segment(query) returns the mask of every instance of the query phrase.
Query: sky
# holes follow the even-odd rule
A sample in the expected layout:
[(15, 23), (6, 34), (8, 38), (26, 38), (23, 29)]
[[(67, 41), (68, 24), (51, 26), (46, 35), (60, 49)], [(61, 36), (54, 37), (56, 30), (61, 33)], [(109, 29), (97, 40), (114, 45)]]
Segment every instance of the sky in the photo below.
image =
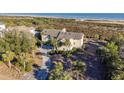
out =
[(0, 12), (3, 13), (15, 13), (13, 12), (18, 13), (18, 12), (23, 13), (38, 13), (36, 12), (42, 13), (40, 12), (44, 13), (48, 13), (52, 12), (57, 13), (67, 13), (72, 12), (70, 13), (89, 12), (98, 12), (96, 13), (102, 12), (106, 13), (106, 12), (110, 13), (111, 12), (124, 12), (124, 0), (0, 0)]

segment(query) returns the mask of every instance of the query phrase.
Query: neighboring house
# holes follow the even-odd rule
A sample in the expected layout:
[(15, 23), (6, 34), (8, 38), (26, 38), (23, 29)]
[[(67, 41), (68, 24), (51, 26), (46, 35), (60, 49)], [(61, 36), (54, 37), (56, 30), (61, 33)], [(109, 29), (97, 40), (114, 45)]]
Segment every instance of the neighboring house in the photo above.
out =
[(84, 34), (82, 33), (70, 32), (66, 32), (66, 29), (61, 30), (51, 29), (44, 29), (42, 32), (42, 41), (45, 42), (53, 38), (55, 38), (59, 41), (63, 42), (63, 43), (67, 40), (71, 41), (70, 42), (70, 44), (71, 45), (67, 46), (64, 45), (58, 48), (60, 50), (71, 50), (73, 48), (81, 48), (83, 44)]
[(1, 23), (0, 24), (0, 37), (3, 37), (4, 32), (6, 31), (6, 27), (5, 24)]
[(5, 30), (6, 29), (5, 24), (1, 23), (0, 24), (0, 31)]
[(8, 27), (8, 30), (12, 30), (23, 31), (28, 32), (34, 35), (35, 35), (36, 31), (35, 33), (35, 28), (31, 27), (23, 26), (15, 26), (13, 27)]

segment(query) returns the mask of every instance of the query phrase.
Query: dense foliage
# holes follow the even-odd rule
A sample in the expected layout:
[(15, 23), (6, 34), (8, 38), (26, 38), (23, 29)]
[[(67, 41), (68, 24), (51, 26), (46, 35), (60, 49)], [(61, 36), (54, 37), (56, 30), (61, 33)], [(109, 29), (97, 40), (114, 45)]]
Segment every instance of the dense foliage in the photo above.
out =
[(30, 71), (31, 69), (31, 64), (33, 60), (34, 59), (32, 59), (34, 55), (34, 51), (36, 48), (36, 41), (34, 37), (30, 34), (26, 32), (12, 31), (8, 31), (8, 33), (7, 31), (1, 39), (0, 37), (0, 49), (1, 57), (3, 61), (3, 62), (7, 62), (10, 64), (7, 66), (11, 67), (11, 63), (12, 64), (18, 67), (20, 70), (25, 71)]
[(124, 65), (123, 61), (120, 57), (119, 52), (119, 47), (121, 47), (121, 43), (122, 43), (124, 38), (121, 34), (117, 34), (117, 35), (111, 38), (109, 43), (104, 47), (101, 48), (97, 50), (97, 53), (99, 61), (103, 63), (103, 64), (106, 68), (105, 80), (106, 79), (123, 80), (124, 78), (124, 72), (123, 74), (124, 69)]
[(69, 63), (65, 62), (67, 63), (57, 62), (53, 62), (54, 66), (50, 72), (49, 77), (49, 79), (54, 80), (73, 80), (71, 79), (77, 80), (84, 79), (84, 75), (86, 70), (86, 64), (84, 62), (80, 61), (75, 61), (71, 63)]

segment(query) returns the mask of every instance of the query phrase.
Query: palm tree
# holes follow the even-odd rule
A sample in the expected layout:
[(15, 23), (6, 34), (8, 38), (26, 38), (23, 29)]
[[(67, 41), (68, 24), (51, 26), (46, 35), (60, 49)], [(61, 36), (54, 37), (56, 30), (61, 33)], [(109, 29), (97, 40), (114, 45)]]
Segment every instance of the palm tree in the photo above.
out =
[(23, 63), (22, 64), (25, 72), (26, 68), (26, 64), (32, 61), (32, 59), (30, 55), (31, 54), (25, 53), (21, 53), (18, 58), (19, 61)]
[(2, 57), (4, 62), (8, 62), (8, 67), (11, 68), (11, 60), (13, 60), (15, 55), (14, 52), (10, 51), (6, 51), (3, 55), (2, 53)]
[(56, 38), (53, 38), (51, 41), (51, 45), (53, 45), (54, 50), (58, 50), (58, 42)]
[(68, 39), (66, 39), (64, 43), (67, 48), (68, 46), (68, 50), (70, 48), (71, 44), (70, 40)]

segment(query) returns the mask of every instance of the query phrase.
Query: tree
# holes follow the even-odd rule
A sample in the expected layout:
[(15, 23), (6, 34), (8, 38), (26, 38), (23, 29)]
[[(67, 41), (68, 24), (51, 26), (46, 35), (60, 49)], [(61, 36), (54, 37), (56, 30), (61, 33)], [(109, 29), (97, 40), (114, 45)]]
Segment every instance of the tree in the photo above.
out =
[(21, 70), (26, 71), (27, 71), (27, 72), (31, 70), (32, 66), (32, 59), (30, 55), (31, 54), (25, 53), (21, 53), (17, 58), (17, 59), (19, 63), (16, 65), (21, 65), (17, 67), (21, 68)]
[(50, 73), (49, 78), (51, 80), (68, 80), (72, 79), (68, 72), (66, 72), (62, 69), (65, 69), (63, 68), (63, 64), (60, 62), (54, 62), (54, 67)]
[(71, 69), (72, 73), (72, 77), (77, 80), (82, 79), (84, 79), (84, 75), (86, 70), (86, 64), (84, 62), (80, 61), (74, 61), (72, 64), (72, 68)]
[(51, 39), (51, 45), (55, 48), (53, 49), (57, 51), (58, 49), (58, 42), (56, 38), (52, 38), (54, 39)]
[(11, 60), (13, 60), (15, 55), (14, 52), (8, 51), (6, 51), (3, 55), (2, 53), (2, 57), (4, 62), (8, 62), (8, 67), (11, 68)]
[(97, 41), (100, 37), (99, 34), (95, 34), (95, 36), (94, 36)]
[(9, 51), (8, 50), (12, 51), (17, 55), (18, 55), (22, 52), (29, 53), (33, 51), (31, 50), (35, 50), (36, 46), (36, 41), (34, 37), (29, 33), (22, 31), (10, 31), (6, 32), (4, 37), (0, 39), (0, 41), (1, 45), (0, 45), (2, 49), (0, 50), (4, 49), (3, 50)]
[(42, 26), (37, 26), (36, 29), (36, 31), (40, 32), (45, 28)]
[[(105, 79), (115, 79), (124, 78), (123, 75), (124, 77), (123, 73), (121, 73), (120, 72), (124, 71), (123, 70), (124, 68), (124, 64), (120, 58), (118, 54), (118, 46), (113, 42), (108, 43), (105, 47), (104, 47), (98, 50), (97, 51), (97, 55), (101, 57), (103, 59), (98, 61), (102, 62), (100, 61), (102, 61), (103, 64), (106, 68), (106, 72), (105, 77), (106, 75)], [(119, 76), (119, 73), (121, 74)]]
[(106, 47), (104, 47), (105, 52), (107, 52), (111, 54), (112, 55), (117, 55), (118, 53), (118, 46), (113, 42), (109, 42), (111, 43), (108, 43)]
[(80, 61), (74, 61), (72, 64), (72, 70), (76, 70), (80, 72), (80, 73), (84, 73), (86, 69), (86, 64), (84, 62)]
[(68, 46), (68, 50), (71, 45), (71, 43), (69, 39), (66, 39), (64, 43), (67, 48)]
[[(2, 57), (4, 61), (9, 63), (9, 65), (7, 66), (11, 67), (10, 61), (12, 60), (13, 56), (12, 52), (13, 53), (14, 53), (15, 60), (13, 61), (17, 61), (12, 63), (14, 64), (15, 62), (15, 65), (19, 68), (24, 69), (26, 72), (27, 68), (29, 68), (28, 71), (31, 69), (31, 64), (32, 64), (30, 59), (33, 57), (34, 57), (34, 52), (36, 48), (36, 40), (33, 36), (33, 35), (27, 32), (21, 31), (14, 31), (16, 30), (12, 31), (5, 32), (5, 36), (2, 38), (0, 38), (0, 52), (2, 53)], [(23, 54), (25, 55), (22, 55)]]
[(115, 42), (118, 46), (123, 45), (124, 41), (124, 36), (120, 33), (118, 33), (114, 35), (110, 38), (109, 42), (110, 41), (111, 42)]
[(124, 72), (122, 71), (114, 71), (116, 72), (112, 73), (112, 75), (111, 79), (114, 80), (124, 80)]

